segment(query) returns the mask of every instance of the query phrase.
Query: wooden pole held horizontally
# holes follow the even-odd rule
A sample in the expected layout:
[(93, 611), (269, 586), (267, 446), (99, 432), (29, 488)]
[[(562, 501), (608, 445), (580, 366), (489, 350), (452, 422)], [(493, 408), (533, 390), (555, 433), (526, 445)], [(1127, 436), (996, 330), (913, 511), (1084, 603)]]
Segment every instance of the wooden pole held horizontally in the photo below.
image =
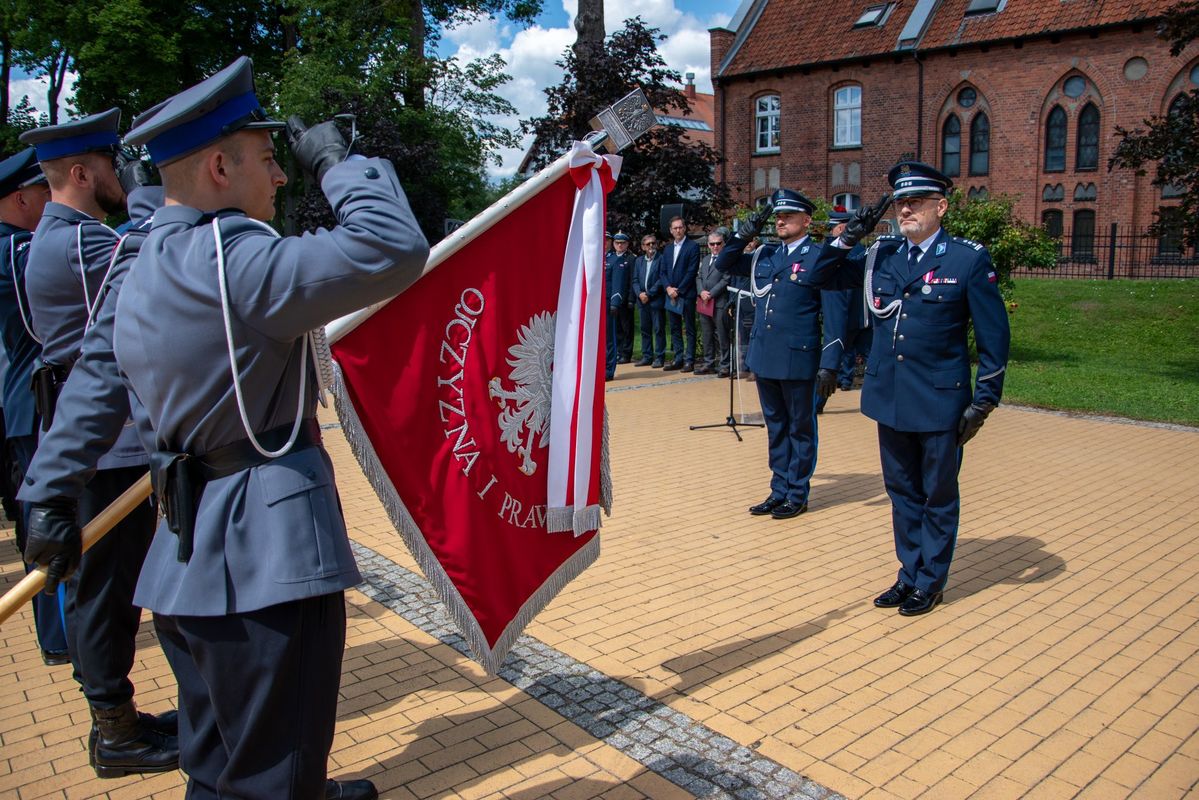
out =
[[(151, 485), (149, 472), (131, 486), (111, 504), (87, 524), (82, 531), (82, 550), (86, 551), (105, 535), (151, 494)], [(0, 625), (8, 620), (15, 611), (32, 599), (45, 586), (46, 570), (39, 566), (27, 575), (16, 585), (0, 598)]]

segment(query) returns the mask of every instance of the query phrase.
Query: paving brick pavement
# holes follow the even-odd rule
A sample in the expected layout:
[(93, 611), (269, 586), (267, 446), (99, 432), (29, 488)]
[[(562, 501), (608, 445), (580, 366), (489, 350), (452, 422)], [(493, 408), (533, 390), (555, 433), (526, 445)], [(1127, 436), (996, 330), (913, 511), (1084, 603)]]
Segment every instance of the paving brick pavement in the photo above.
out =
[[(968, 449), (962, 473), (963, 523), (946, 603), (928, 616), (909, 620), (872, 608), (870, 599), (895, 579), (888, 502), (882, 490), (873, 425), (856, 411), (857, 393), (838, 393), (821, 419), (821, 451), (809, 513), (788, 522), (749, 517), (744, 509), (769, 491), (763, 431), (743, 428), (744, 444), (726, 430), (688, 431), (688, 424), (721, 423), (727, 411), (727, 383), (624, 367), (608, 389), (616, 508), (604, 527), (602, 556), (535, 621), (498, 678), (489, 678), (465, 657), (441, 613), (427, 614), (430, 595), (335, 429), (327, 432), (349, 525), (368, 583), (347, 595), (350, 623), (331, 775), (373, 777), (388, 797), (823, 797), (1019, 797), (1174, 798), (1193, 794), (1199, 781), (1199, 540), (1199, 432), (1000, 408)], [(0, 798), (183, 797), (179, 774), (99, 782), (90, 772), (83, 741), (87, 711), (66, 669), (41, 666), (27, 610), (0, 629)], [(173, 680), (147, 623), (141, 636), (135, 678), (142, 707), (155, 711), (173, 705)], [(7, 586), (20, 577), (15, 548), (0, 541), (0, 575)], [(757, 410), (755, 387), (742, 383), (747, 408)]]

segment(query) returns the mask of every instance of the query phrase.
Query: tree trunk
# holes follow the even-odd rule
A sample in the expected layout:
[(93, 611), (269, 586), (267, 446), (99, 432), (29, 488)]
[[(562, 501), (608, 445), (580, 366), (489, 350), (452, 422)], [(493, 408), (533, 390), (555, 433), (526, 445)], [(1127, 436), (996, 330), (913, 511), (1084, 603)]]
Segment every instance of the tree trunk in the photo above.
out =
[(7, 125), (10, 113), (9, 90), (11, 67), (12, 46), (9, 34), (6, 29), (0, 36), (0, 58), (4, 59), (0, 65), (0, 125)]
[(425, 49), (427, 42), (427, 29), (425, 20), (423, 0), (409, 0), (409, 8), (408, 15), (410, 27), (408, 37), (409, 65), (402, 93), (405, 106), (417, 110), (423, 110), (426, 106), (426, 91), (428, 84), (428, 68)]
[(577, 36), (573, 49), (577, 61), (580, 66), (580, 79), (587, 71), (581, 68), (602, 51), (605, 34), (603, 0), (578, 0), (578, 7), (575, 24)]
[(70, 57), (66, 49), (62, 48), (51, 56), (47, 72), (48, 88), (47, 92), (49, 124), (54, 125), (58, 124), (58, 100), (61, 93)]

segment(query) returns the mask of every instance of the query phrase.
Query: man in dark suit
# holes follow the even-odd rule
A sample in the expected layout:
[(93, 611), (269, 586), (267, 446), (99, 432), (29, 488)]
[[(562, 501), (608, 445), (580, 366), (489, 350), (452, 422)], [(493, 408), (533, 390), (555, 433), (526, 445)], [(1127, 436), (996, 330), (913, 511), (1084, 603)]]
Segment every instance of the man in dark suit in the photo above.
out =
[[(896, 583), (874, 601), (879, 608), (897, 608), (904, 617), (928, 613), (941, 601), (956, 541), (960, 508), (958, 476), (964, 447), (1000, 401), (1010, 341), (1010, 329), (994, 266), (984, 245), (947, 234), (941, 226), (951, 179), (927, 164), (905, 160), (889, 172), (901, 236), (881, 236), (864, 258), (853, 256), (851, 248), (873, 229), (886, 204), (859, 210), (838, 239), (825, 244), (820, 263), (854, 263), (864, 270), (864, 294), (878, 329), (867, 365), (861, 405), (864, 414), (877, 422), (884, 482), (891, 501), (896, 554), (901, 565)], [(967, 332), (973, 321), (979, 366), (972, 391)]]
[(666, 341), (665, 294), (661, 269), (662, 258), (658, 251), (658, 242), (655, 234), (649, 232), (641, 239), (642, 253), (635, 261), (632, 273), (632, 292), (639, 307), (642, 350), (642, 357), (636, 366), (663, 367)]
[(674, 240), (664, 249), (662, 270), (665, 277), (666, 307), (671, 333), (671, 343), (674, 356), (672, 363), (665, 365), (663, 370), (693, 371), (696, 346), (696, 312), (695, 303), (697, 295), (695, 282), (699, 267), (700, 255), (698, 246), (687, 238), (685, 220), (676, 216), (670, 221), (670, 232)]
[[(716, 269), (714, 265), (715, 258), (725, 243), (725, 229), (719, 228), (710, 232), (707, 238), (708, 253), (702, 257), (696, 281), (698, 318), (701, 330), (705, 361), (695, 370), (695, 374), (711, 374), (719, 371), (719, 377), (729, 377), (730, 362), (728, 329), (724, 323), (730, 298), (727, 291), (731, 276)], [(698, 304), (706, 304), (707, 314)]]
[[(794, 517), (807, 510), (810, 482), (816, 466), (817, 444), (815, 405), (818, 395), (828, 396), (835, 388), (836, 357), (827, 351), (822, 357), (820, 321), (823, 284), (839, 265), (817, 268), (818, 247), (812, 244), (807, 234), (815, 204), (799, 193), (781, 188), (772, 195), (771, 202), (750, 217), (721, 251), (715, 263), (718, 270), (751, 276), (750, 284), (757, 306), (747, 359), (748, 368), (757, 376), (758, 390), (769, 439), (769, 461), (772, 472), (771, 491), (766, 500), (749, 508), (750, 514), (781, 519)], [(776, 231), (782, 243), (772, 254), (756, 259), (745, 251), (747, 243), (758, 233), (773, 208)]]

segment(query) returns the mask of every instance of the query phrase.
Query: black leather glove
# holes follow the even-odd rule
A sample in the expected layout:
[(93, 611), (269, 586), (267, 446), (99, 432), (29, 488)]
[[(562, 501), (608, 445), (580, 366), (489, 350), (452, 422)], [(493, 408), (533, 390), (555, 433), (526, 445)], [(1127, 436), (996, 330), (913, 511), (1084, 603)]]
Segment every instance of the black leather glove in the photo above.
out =
[(837, 374), (832, 370), (823, 368), (818, 371), (816, 383), (817, 394), (821, 399), (826, 401), (836, 391), (837, 385)]
[(326, 121), (308, 128), (298, 116), (292, 115), (287, 119), (286, 128), (288, 141), (297, 161), (303, 170), (314, 177), (319, 185), (330, 168), (346, 158), (348, 152), (346, 140), (333, 121)]
[(963, 412), (958, 424), (958, 433), (957, 443), (960, 448), (974, 437), (983, 425), (993, 406), (987, 404), (971, 403)]
[(877, 204), (858, 209), (848, 223), (839, 238), (843, 245), (850, 248), (858, 244), (862, 239), (873, 231), (891, 204), (893, 198), (889, 194), (883, 196)]
[(123, 150), (118, 150), (114, 158), (114, 168), (119, 182), (125, 194), (129, 195), (136, 189), (149, 184), (151, 179), (150, 172), (145, 163), (133, 155)]
[(744, 242), (748, 242), (759, 234), (766, 221), (773, 212), (773, 206), (768, 202), (752, 213), (738, 225), (736, 235)]
[(40, 503), (32, 503), (24, 553), (25, 562), (46, 567), (47, 573), (44, 592), (51, 595), (57, 590), (58, 584), (71, 576), (78, 567), (82, 553), (81, 529), (78, 523), (76, 501), (65, 498), (57, 498)]

